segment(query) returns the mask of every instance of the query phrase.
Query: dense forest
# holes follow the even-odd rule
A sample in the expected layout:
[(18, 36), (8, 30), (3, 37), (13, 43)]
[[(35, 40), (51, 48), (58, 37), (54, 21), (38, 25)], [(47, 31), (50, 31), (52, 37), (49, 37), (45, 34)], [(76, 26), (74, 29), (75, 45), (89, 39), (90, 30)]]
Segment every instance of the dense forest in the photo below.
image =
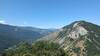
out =
[(45, 41), (40, 41), (30, 44), (26, 42), (22, 42), (17, 45), (12, 47), (8, 49), (6, 49), (5, 53), (2, 54), (2, 56), (67, 56), (62, 48), (60, 48), (59, 44)]

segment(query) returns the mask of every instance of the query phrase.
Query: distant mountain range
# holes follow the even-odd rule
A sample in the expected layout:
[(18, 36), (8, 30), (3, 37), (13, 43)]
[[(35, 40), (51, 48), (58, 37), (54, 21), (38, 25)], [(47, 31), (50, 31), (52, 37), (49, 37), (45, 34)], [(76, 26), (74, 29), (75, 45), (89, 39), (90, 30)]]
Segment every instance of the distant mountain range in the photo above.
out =
[(39, 38), (49, 34), (50, 33), (56, 31), (56, 29), (43, 29), (32, 27), (26, 27), (14, 26), (10, 25), (0, 24), (0, 52), (4, 50), (4, 49), (8, 49), (7, 48), (17, 44), (21, 41), (26, 41), (31, 42), (35, 40), (39, 39)]
[(40, 39), (39, 40), (39, 41), (42, 40), (46, 41), (55, 42), (60, 44), (60, 48), (63, 48), (66, 52), (68, 55), (69, 56), (100, 56), (100, 26), (96, 25), (95, 24), (84, 21), (78, 21), (74, 22), (69, 25), (62, 27), (64, 28), (59, 29), (59, 31), (57, 31), (53, 33), (52, 32), (49, 36), (48, 34), (47, 36)]

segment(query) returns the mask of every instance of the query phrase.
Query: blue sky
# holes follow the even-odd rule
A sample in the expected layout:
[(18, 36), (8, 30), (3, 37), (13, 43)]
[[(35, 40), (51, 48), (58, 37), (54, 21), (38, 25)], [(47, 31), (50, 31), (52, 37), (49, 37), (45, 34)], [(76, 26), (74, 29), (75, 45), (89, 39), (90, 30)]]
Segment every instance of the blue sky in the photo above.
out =
[(29, 26), (43, 28), (60, 28), (64, 26), (69, 24), (70, 23), (74, 21), (84, 20), (95, 23), (96, 24), (100, 25), (100, 0), (0, 0), (0, 23), (2, 23), (14, 25), (25, 26)]

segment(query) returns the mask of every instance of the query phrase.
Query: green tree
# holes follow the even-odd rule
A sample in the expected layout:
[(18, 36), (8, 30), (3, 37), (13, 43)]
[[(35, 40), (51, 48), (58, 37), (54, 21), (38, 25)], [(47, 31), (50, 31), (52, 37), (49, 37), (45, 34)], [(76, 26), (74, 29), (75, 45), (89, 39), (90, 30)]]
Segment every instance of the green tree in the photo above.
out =
[(59, 44), (51, 42), (43, 41), (39, 41), (32, 44), (29, 44), (25, 42), (23, 42), (19, 43), (16, 47), (13, 47), (7, 50), (6, 51), (2, 56), (65, 56), (65, 53), (63, 49), (58, 47), (60, 47), (60, 45)]

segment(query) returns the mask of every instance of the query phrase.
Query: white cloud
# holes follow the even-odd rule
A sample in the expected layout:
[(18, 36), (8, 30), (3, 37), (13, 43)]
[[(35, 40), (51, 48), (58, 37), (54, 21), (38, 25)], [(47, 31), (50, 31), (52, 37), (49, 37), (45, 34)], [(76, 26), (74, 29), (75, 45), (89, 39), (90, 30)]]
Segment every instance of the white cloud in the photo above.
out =
[(5, 24), (7, 24), (5, 20), (0, 20), (0, 23)]
[(25, 21), (21, 23), (20, 22), (20, 26), (26, 26), (27, 24), (27, 22)]

